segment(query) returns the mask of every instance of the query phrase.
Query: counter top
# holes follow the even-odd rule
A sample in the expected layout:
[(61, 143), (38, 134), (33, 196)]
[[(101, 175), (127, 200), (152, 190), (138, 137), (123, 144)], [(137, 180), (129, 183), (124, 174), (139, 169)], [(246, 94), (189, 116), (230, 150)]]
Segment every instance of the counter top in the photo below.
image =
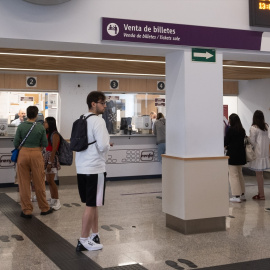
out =
[(151, 134), (130, 134), (132, 135), (124, 134), (110, 134), (110, 137), (156, 137), (155, 135)]
[(0, 136), (0, 139), (14, 139), (15, 136), (9, 136), (11, 135), (7, 136)]

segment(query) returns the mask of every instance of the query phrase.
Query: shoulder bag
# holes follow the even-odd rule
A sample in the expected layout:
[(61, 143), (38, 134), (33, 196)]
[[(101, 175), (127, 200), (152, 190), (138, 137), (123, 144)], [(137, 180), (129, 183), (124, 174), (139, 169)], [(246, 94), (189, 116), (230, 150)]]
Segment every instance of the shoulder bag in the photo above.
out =
[(36, 124), (36, 122), (34, 122), (32, 126), (28, 132), (26, 136), (21, 143), (18, 148), (16, 148), (10, 152), (12, 153), (11, 157), (11, 161), (15, 163), (17, 162), (17, 158), (18, 158), (19, 151), (24, 143), (25, 143), (25, 141), (33, 129)]
[(246, 136), (244, 140), (245, 145), (246, 157), (246, 161), (248, 162), (252, 161), (256, 159), (256, 155), (254, 151), (254, 150), (249, 138)]

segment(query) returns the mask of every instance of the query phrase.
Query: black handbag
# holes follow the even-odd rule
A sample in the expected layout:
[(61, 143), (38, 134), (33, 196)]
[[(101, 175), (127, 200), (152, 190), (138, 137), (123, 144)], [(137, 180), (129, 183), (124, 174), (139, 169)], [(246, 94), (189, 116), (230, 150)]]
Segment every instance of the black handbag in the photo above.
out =
[(11, 156), (11, 160), (12, 162), (16, 163), (18, 158), (19, 152), (19, 151), (24, 143), (25, 143), (25, 141), (33, 129), (36, 124), (36, 122), (34, 122), (32, 126), (28, 132), (26, 136), (19, 146), (20, 147), (16, 148), (11, 151), (12, 155)]

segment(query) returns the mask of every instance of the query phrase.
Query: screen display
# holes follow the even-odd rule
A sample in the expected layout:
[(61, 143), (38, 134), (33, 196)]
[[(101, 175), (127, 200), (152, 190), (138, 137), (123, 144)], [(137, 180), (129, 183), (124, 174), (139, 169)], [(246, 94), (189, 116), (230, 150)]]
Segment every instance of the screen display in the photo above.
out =
[(249, 0), (250, 18), (250, 26), (257, 26), (266, 27), (270, 27), (270, 0)]

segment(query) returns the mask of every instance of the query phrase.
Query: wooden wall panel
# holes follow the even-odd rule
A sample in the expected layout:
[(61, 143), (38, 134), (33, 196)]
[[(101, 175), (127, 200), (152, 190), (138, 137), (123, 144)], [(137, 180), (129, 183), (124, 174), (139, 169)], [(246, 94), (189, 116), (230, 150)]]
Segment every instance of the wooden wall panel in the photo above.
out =
[(0, 74), (0, 88), (4, 88), (4, 83), (5, 85), (4, 80), (4, 74)]
[[(152, 79), (147, 79), (127, 78), (118, 78), (102, 77), (98, 77), (97, 84), (97, 89), (98, 91), (111, 92), (115, 93), (120, 92), (126, 93), (130, 92), (135, 93), (154, 93), (165, 94), (165, 91), (163, 91), (157, 90), (157, 82), (162, 80)], [(119, 80), (119, 89), (110, 89), (110, 80)]]
[(157, 107), (155, 107), (155, 103), (154, 100), (151, 100), (147, 101), (147, 106), (146, 108), (146, 104), (145, 100), (142, 100), (141, 103), (141, 115), (149, 115), (151, 111), (153, 111), (157, 113)]
[(223, 81), (223, 95), (232, 95), (237, 96), (239, 92), (238, 89), (238, 81)]
[[(103, 77), (98, 77), (97, 84), (97, 89), (98, 91), (109, 92), (117, 93), (120, 92), (128, 92), (129, 86), (129, 79), (125, 78), (121, 78)], [(111, 89), (110, 86), (110, 81), (113, 80), (118, 80), (119, 82), (119, 89)]]
[(156, 92), (161, 94), (165, 94), (166, 87), (165, 86), (165, 90), (161, 91), (163, 90), (157, 90), (157, 83), (158, 81), (162, 81), (165, 82), (165, 80), (148, 79), (147, 79), (147, 91), (150, 92)]
[(130, 78), (129, 81), (129, 87), (128, 92), (137, 93), (143, 92), (143, 93), (147, 92), (147, 88), (146, 79), (140, 79)]
[(37, 75), (38, 82), (37, 87), (41, 89), (48, 90), (58, 90), (58, 75)]
[[(18, 90), (25, 90), (32, 91), (43, 90), (50, 91), (50, 90), (54, 91), (58, 91), (58, 75), (36, 75), (16, 74), (4, 74), (4, 87), (0, 87), (9, 90), (13, 90), (11, 89)], [(29, 76), (37, 77), (37, 83), (36, 87), (27, 87), (26, 82), (26, 78)]]

